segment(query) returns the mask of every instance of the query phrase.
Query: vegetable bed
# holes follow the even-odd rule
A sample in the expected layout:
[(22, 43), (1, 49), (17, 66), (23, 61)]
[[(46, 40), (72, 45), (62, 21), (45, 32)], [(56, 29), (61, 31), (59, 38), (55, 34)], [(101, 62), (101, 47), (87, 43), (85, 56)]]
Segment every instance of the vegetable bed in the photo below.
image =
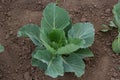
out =
[[(118, 47), (112, 50), (112, 43), (118, 35), (118, 29), (114, 28), (105, 33), (106, 32), (101, 32), (102, 24), (109, 25), (110, 20), (111, 22), (114, 17), (112, 11), (114, 5), (119, 1), (115, 0), (105, 0), (101, 2), (100, 0), (62, 0), (58, 1), (58, 5), (56, 5), (60, 7), (60, 10), (64, 15), (57, 16), (60, 20), (63, 16), (66, 22), (58, 21), (59, 23), (54, 24), (54, 20), (52, 22), (49, 15), (50, 15), (48, 10), (52, 7), (55, 7), (55, 4), (50, 4), (48, 3), (55, 2), (55, 0), (1, 0), (0, 3), (0, 59), (0, 80), (120, 80), (120, 55), (115, 53), (113, 50), (117, 49)], [(41, 34), (40, 40), (45, 47), (43, 47), (37, 50), (41, 43), (39, 43), (39, 37), (29, 32), (30, 27), (26, 30), (27, 26), (31, 26), (31, 30), (36, 30), (36, 33), (39, 32), (38, 26), (41, 24), (42, 26), (46, 26), (44, 17), (45, 19), (46, 17), (50, 24), (53, 22), (54, 27), (50, 28), (45, 28), (45, 30), (45, 34), (43, 30), (44, 28), (40, 28)], [(35, 62), (31, 64), (32, 60), (39, 60), (45, 64), (44, 67), (37, 64)], [(72, 28), (70, 28), (66, 31), (63, 30), (72, 22), (74, 24)], [(46, 59), (42, 59), (46, 56), (54, 56), (53, 58), (49, 57)], [(77, 53), (82, 53), (84, 52), (90, 53), (86, 55), (80, 54)], [(50, 42), (45, 41), (47, 36)], [(95, 28), (95, 38), (93, 41), (94, 33)], [(49, 53), (49, 55), (44, 55), (44, 53)], [(49, 5), (46, 9), (44, 8), (49, 4)], [(44, 35), (48, 32), (48, 36)], [(77, 37), (82, 35), (82, 38)], [(63, 8), (67, 11), (61, 10)], [(59, 9), (57, 6), (57, 10), (59, 11)], [(61, 27), (58, 25), (64, 25)], [(23, 33), (25, 29), (26, 33)], [(83, 36), (83, 32), (86, 34)], [(19, 37), (23, 35), (25, 37)], [(26, 36), (31, 38), (25, 38)], [(59, 35), (61, 37), (55, 37)], [(77, 42), (80, 42), (79, 46)], [(79, 49), (80, 47), (80, 51), (76, 51)], [(43, 70), (38, 68), (44, 68)], [(85, 29), (84, 25), (87, 26)], [(33, 26), (36, 27), (37, 28), (33, 28)], [(119, 50), (116, 51), (119, 53)], [(56, 27), (54, 25), (58, 26)], [(37, 45), (37, 49), (36, 46), (34, 46)], [(41, 54), (38, 53), (41, 52)], [(42, 55), (42, 57), (39, 56)], [(79, 69), (77, 69), (80, 68), (80, 72)]]

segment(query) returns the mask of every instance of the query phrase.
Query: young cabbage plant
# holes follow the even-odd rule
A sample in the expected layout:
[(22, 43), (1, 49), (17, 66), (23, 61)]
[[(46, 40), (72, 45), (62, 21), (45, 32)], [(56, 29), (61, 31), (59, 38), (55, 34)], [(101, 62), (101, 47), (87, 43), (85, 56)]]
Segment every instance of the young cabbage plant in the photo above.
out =
[(112, 44), (112, 48), (114, 52), (119, 54), (120, 52), (120, 3), (119, 3), (115, 5), (113, 9), (114, 18), (113, 21), (116, 26), (118, 29), (118, 33), (119, 33), (117, 37), (115, 39)]
[(54, 78), (58, 77), (59, 76), (63, 76), (65, 72), (74, 72), (77, 77), (79, 77), (83, 75), (85, 71), (85, 64), (83, 60), (83, 59), (87, 57), (91, 57), (95, 56), (93, 54), (88, 47), (89, 47), (93, 44), (94, 38), (94, 28), (92, 24), (88, 22), (86, 23), (80, 23), (72, 24), (69, 16), (67, 11), (62, 8), (58, 7), (55, 3), (51, 3), (47, 5), (43, 12), (43, 17), (41, 21), (41, 26), (39, 26), (35, 24), (28, 24), (22, 27), (18, 32), (18, 37), (22, 37), (21, 36), (25, 37), (29, 37), (33, 42), (36, 46), (36, 49), (33, 51), (32, 56), (32, 65), (44, 70), (46, 75), (48, 75)]
[(4, 47), (0, 44), (0, 53), (4, 51)]

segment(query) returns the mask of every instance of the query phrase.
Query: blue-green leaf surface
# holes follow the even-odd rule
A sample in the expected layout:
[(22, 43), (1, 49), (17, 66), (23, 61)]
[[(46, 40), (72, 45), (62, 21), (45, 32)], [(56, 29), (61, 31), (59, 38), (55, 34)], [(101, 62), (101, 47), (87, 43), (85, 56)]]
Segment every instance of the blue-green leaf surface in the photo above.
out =
[[(63, 76), (64, 74), (64, 72), (74, 72), (77, 77), (79, 77), (83, 75), (85, 70), (85, 65), (83, 59), (84, 58), (93, 56), (92, 51), (91, 53), (89, 49), (82, 49), (91, 46), (94, 40), (94, 32), (93, 25), (90, 23), (80, 23), (76, 24), (72, 26), (72, 23), (71, 24), (70, 18), (67, 11), (66, 11), (62, 8), (58, 7), (56, 4), (52, 3), (51, 3), (44, 9), (43, 13), (43, 17), (41, 21), (41, 27), (38, 26), (34, 24), (28, 24), (24, 26), (21, 28), (20, 29), (18, 33), (18, 37), (22, 37), (21, 36), (25, 37), (29, 37), (37, 47), (33, 53), (32, 54), (32, 66), (35, 66), (41, 69), (45, 70), (45, 74), (50, 76), (53, 78), (55, 78), (59, 76)], [(72, 27), (71, 29), (71, 25)]]
[(52, 55), (49, 51), (45, 50), (37, 50), (33, 57), (36, 59), (37, 59), (43, 62), (44, 63), (49, 64), (49, 62), (52, 58)]
[(68, 15), (67, 11), (64, 10), (64, 9), (57, 6), (55, 5), (57, 4), (51, 3), (49, 4), (48, 5), (43, 12), (43, 17), (41, 23), (41, 27), (43, 27), (46, 32), (48, 32), (54, 29), (63, 29), (69, 25), (70, 23), (70, 19)]
[(83, 75), (85, 71), (85, 66), (84, 62), (80, 56), (76, 54), (70, 54), (70, 56), (69, 57), (65, 57), (63, 60), (64, 62), (64, 66), (65, 72), (74, 72), (77, 77), (79, 77)]
[(21, 28), (20, 29), (18, 32), (18, 37), (28, 37), (32, 40), (35, 45), (41, 46), (42, 45), (40, 39), (40, 31), (39, 26), (38, 26), (34, 24), (29, 24), (25, 25)]
[(112, 44), (112, 48), (115, 53), (120, 53), (120, 37), (119, 37), (115, 39)]
[[(54, 78), (58, 77), (59, 76), (63, 76), (64, 74), (64, 69), (63, 65), (62, 58), (59, 56), (54, 55), (54, 58), (53, 56), (49, 51), (45, 50), (40, 50), (36, 51), (36, 52), (33, 57), (34, 59), (39, 60), (37, 61), (34, 60), (34, 64), (35, 66), (37, 62), (38, 63), (39, 64), (38, 65), (42, 65), (40, 64), (44, 63), (46, 64), (43, 64), (43, 67), (40, 66), (43, 70), (45, 68), (46, 69), (45, 74), (50, 76)], [(39, 61), (41, 61), (42, 63), (39, 62), (39, 63), (38, 62)], [(46, 66), (47, 63), (47, 68)]]
[(35, 66), (41, 69), (46, 70), (47, 69), (47, 65), (48, 64), (44, 63), (38, 59), (34, 57), (35, 54), (39, 54), (37, 53), (41, 50), (45, 50), (44, 49), (43, 47), (36, 47), (32, 54), (32, 58), (31, 62), (32, 66)]
[[(92, 44), (94, 40), (94, 28), (92, 24), (90, 23), (76, 23), (78, 24), (74, 24), (72, 28), (69, 30), (68, 34), (69, 38), (73, 38), (77, 39), (75, 38), (80, 39), (81, 42), (81, 40), (85, 41), (84, 45), (82, 46), (80, 45), (81, 48), (86, 48), (92, 45)], [(79, 44), (78, 43), (78, 45), (79, 45)]]
[(32, 57), (32, 61), (31, 62), (32, 66), (38, 67), (40, 69), (46, 70), (47, 68), (47, 64), (46, 64), (39, 60)]
[(63, 76), (64, 74), (64, 70), (62, 58), (60, 56), (56, 56), (56, 57), (52, 59), (49, 63), (46, 71), (45, 70), (45, 74), (50, 76), (54, 78), (55, 78), (59, 76)]
[(113, 23), (114, 22), (115, 23), (119, 30), (120, 32), (120, 3), (117, 3), (114, 7), (112, 11), (113, 11), (114, 17)]
[(3, 52), (4, 51), (4, 47), (0, 44), (0, 52)]
[(77, 53), (76, 51), (77, 55), (79, 55), (81, 58), (92, 57), (95, 55), (92, 53), (92, 50), (91, 52), (89, 48), (85, 48), (87, 49), (80, 49)]
[(68, 44), (58, 49), (56, 53), (59, 54), (70, 54), (75, 51), (79, 49), (79, 46), (74, 44)]

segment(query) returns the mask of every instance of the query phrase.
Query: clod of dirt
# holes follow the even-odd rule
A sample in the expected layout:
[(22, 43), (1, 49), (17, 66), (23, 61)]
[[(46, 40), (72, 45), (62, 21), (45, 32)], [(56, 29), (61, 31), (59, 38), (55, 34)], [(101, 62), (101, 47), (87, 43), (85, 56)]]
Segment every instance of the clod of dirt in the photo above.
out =
[(118, 76), (118, 74), (114, 72), (113, 75), (114, 77)]
[(116, 79), (112, 77), (110, 80), (120, 80), (120, 79)]
[(81, 17), (81, 22), (83, 22), (87, 21), (87, 19), (83, 17), (82, 19)]
[(24, 79), (27, 80), (32, 80), (32, 79), (29, 74), (29, 72), (25, 72), (27, 73), (24, 73)]
[(0, 73), (0, 79), (3, 77)]
[(112, 10), (108, 8), (108, 9), (105, 10), (105, 13), (108, 13)]
[(7, 40), (9, 38), (9, 34), (6, 34), (5, 39)]

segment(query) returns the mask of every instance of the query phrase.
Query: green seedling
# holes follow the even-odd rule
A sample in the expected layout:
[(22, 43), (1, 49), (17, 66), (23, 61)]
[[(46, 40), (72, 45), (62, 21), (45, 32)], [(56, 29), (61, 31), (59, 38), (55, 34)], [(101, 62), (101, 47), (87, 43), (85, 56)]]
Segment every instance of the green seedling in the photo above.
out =
[(109, 25), (103, 24), (101, 26), (101, 30), (99, 31), (103, 32), (107, 32), (113, 29), (113, 28), (117, 28), (117, 27), (114, 23), (113, 21), (110, 21)]
[(120, 52), (120, 3), (119, 3), (115, 5), (113, 9), (114, 18), (113, 21), (114, 25), (115, 24), (118, 29), (118, 33), (119, 33), (117, 37), (115, 39), (112, 44), (112, 48), (114, 52), (119, 54)]
[(102, 24), (101, 28), (102, 27), (101, 31), (103, 32), (107, 32), (112, 29), (107, 25), (103, 24)]
[(4, 51), (4, 47), (0, 44), (0, 53)]
[(36, 49), (33, 51), (32, 56), (32, 65), (44, 70), (46, 75), (48, 75), (54, 78), (58, 77), (59, 76), (63, 76), (65, 72), (74, 72), (77, 77), (81, 77), (85, 72), (85, 64), (83, 60), (86, 57), (92, 57), (94, 56), (92, 52), (89, 49), (89, 47), (93, 44), (94, 38), (94, 28), (92, 24), (88, 22), (86, 23), (80, 23), (72, 24), (69, 16), (67, 11), (57, 6), (53, 3), (51, 3), (47, 5), (43, 12), (43, 17), (41, 21), (41, 25), (39, 26), (35, 24), (28, 24), (22, 27), (18, 32), (18, 37), (29, 37), (33, 42), (36, 46)]

